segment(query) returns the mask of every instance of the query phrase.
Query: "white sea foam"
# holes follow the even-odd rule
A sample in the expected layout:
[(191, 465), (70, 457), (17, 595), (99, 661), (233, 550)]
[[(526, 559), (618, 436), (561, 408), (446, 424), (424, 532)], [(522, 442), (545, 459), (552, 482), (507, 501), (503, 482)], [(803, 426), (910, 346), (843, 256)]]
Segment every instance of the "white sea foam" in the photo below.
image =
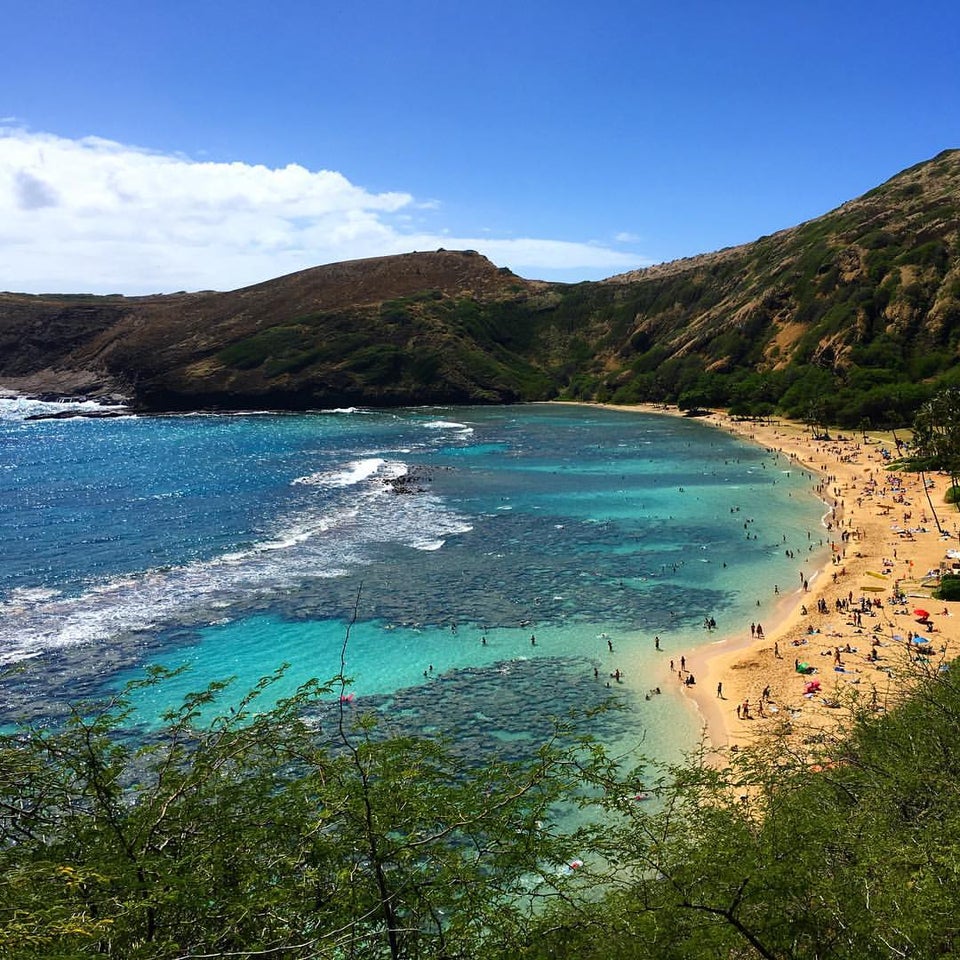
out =
[(346, 468), (329, 471), (322, 471), (297, 478), (291, 482), (295, 484), (321, 486), (329, 489), (349, 487), (370, 479), (392, 480), (407, 474), (409, 468), (404, 463), (385, 460), (379, 457), (371, 457), (351, 462)]
[[(222, 610), (240, 596), (251, 603), (274, 594), (279, 589), (291, 588), (308, 573), (313, 577), (341, 576), (346, 567), (362, 560), (349, 549), (329, 549), (321, 559), (314, 550), (309, 552), (309, 571), (295, 558), (279, 559), (284, 550), (250, 550), (242, 560), (225, 564), (221, 558), (146, 573), (133, 578), (127, 576), (100, 583), (80, 595), (20, 604), (11, 618), (2, 615), (9, 612), (0, 607), (0, 664), (35, 655), (39, 650), (111, 639), (122, 633), (152, 630), (204, 609)], [(297, 550), (291, 545), (286, 552)]]
[(60, 595), (60, 591), (52, 588), (34, 587), (36, 588), (16, 588), (11, 591), (9, 597), (9, 602), (13, 604), (34, 603), (34, 602), (50, 600)]
[(423, 428), (434, 430), (455, 430), (460, 436), (467, 436), (474, 433), (474, 427), (467, 424), (453, 421), (437, 420), (433, 421), (428, 421), (422, 424)]
[(121, 412), (127, 409), (121, 405), (108, 405), (89, 400), (43, 401), (20, 396), (2, 396), (0, 400), (0, 420), (9, 421), (24, 421), (31, 417), (55, 414), (74, 413), (79, 417), (92, 413), (105, 412)]
[(79, 596), (65, 596), (51, 590), (16, 590), (0, 606), (0, 664), (35, 656), (40, 650), (114, 639), (119, 635), (159, 629), (168, 624), (212, 622), (241, 598), (245, 608), (268, 602), (279, 592), (287, 592), (312, 579), (339, 577), (379, 556), (378, 544), (395, 543), (418, 550), (439, 550), (450, 537), (469, 532), (472, 525), (433, 495), (394, 496), (386, 483), (363, 483), (364, 479), (404, 476), (408, 468), (403, 462), (369, 458), (326, 473), (323, 491), (318, 490), (315, 506), (309, 493), (288, 516), (277, 517), (271, 532), (247, 546), (233, 549), (207, 560), (120, 576), (89, 585)]

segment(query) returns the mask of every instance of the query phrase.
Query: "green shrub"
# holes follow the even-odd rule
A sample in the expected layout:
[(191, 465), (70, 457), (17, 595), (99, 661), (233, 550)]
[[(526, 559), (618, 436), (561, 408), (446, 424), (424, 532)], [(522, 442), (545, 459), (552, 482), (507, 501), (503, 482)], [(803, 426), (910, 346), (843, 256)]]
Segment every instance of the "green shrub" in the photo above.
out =
[(940, 586), (934, 595), (936, 599), (947, 601), (960, 601), (960, 576), (946, 575), (942, 577)]
[(399, 377), (405, 355), (401, 349), (391, 344), (373, 344), (354, 353), (348, 359), (347, 366), (351, 371), (361, 376), (364, 382), (378, 384), (390, 383)]
[(945, 493), (944, 498), (945, 502), (949, 504), (955, 504), (960, 503), (960, 486), (950, 486)]

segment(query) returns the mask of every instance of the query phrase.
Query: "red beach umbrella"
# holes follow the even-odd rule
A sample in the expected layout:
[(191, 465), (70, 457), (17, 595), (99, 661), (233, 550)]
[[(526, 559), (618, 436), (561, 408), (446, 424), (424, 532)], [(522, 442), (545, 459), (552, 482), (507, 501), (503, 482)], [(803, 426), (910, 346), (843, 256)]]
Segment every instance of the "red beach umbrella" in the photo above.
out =
[(913, 614), (917, 617), (921, 619), (926, 619), (930, 616), (927, 610), (919, 609), (915, 609)]

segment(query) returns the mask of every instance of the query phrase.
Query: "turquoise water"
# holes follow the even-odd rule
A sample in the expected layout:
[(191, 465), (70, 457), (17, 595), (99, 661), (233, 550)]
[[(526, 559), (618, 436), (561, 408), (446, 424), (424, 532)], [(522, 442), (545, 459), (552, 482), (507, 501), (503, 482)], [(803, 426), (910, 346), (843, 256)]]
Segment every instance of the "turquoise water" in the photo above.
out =
[[(823, 529), (810, 478), (769, 454), (695, 421), (593, 408), (564, 406), (331, 411), (307, 415), (210, 415), (26, 421), (25, 402), (0, 401), (0, 494), (5, 526), (0, 548), (0, 661), (28, 666), (4, 681), (8, 716), (54, 716), (69, 699), (109, 694), (153, 662), (188, 670), (140, 698), (137, 716), (146, 726), (183, 694), (231, 676), (237, 696), (284, 662), (290, 666), (275, 693), (285, 695), (310, 676), (325, 680), (343, 672), (351, 679), (352, 709), (376, 709), (387, 722), (502, 741), (542, 733), (543, 717), (594, 704), (613, 693), (627, 708), (605, 722), (604, 737), (666, 756), (695, 743), (700, 723), (669, 675), (668, 660), (769, 613), (775, 587), (797, 589), (800, 572), (812, 570)], [(702, 628), (706, 616), (718, 623), (715, 636)]]

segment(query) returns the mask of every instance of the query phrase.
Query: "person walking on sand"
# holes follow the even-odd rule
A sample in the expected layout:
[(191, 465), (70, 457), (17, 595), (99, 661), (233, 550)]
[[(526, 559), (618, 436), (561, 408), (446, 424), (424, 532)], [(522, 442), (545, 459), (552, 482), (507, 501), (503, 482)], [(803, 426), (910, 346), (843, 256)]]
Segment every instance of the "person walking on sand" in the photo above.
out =
[(723, 699), (722, 686), (722, 681), (717, 683), (717, 697)]

